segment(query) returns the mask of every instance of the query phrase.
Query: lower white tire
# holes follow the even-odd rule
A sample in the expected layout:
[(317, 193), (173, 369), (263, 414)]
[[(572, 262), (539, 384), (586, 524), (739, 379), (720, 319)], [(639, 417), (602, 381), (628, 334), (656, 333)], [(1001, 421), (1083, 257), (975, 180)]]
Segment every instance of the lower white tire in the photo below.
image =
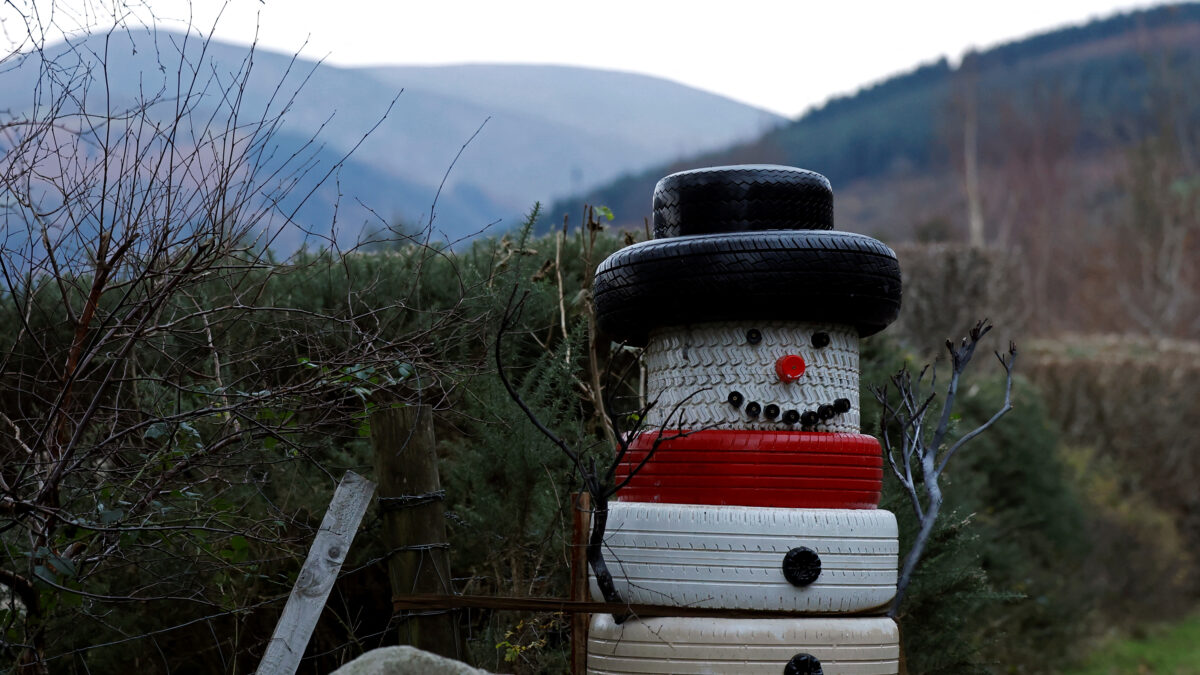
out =
[[(610, 502), (603, 555), (623, 601), (641, 604), (738, 609), (790, 610), (814, 613), (847, 613), (882, 609), (894, 597), (897, 580), (898, 542), (895, 515), (883, 510), (804, 509)], [(592, 595), (598, 600), (603, 599), (593, 578)]]
[(587, 663), (589, 675), (640, 675), (644, 674), (707, 675), (782, 675), (792, 659), (817, 660), (824, 675), (896, 675), (899, 671), (899, 633), (896, 624), (889, 618), (722, 619), (667, 617), (640, 619), (632, 618), (618, 625), (610, 614), (593, 615), (589, 630)]

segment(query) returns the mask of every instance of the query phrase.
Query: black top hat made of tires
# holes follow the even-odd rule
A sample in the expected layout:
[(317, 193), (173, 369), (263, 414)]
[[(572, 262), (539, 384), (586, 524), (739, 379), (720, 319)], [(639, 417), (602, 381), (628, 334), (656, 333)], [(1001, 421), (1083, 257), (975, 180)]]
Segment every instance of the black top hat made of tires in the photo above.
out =
[(613, 340), (637, 346), (645, 345), (649, 331), (657, 327), (732, 320), (786, 320), (837, 323), (855, 326), (863, 337), (879, 332), (899, 316), (902, 280), (896, 254), (880, 241), (863, 235), (833, 231), (832, 189), (825, 176), (803, 169), (771, 165), (743, 165), (699, 169), (672, 174), (659, 181), (654, 192), (654, 239), (625, 247), (603, 261), (597, 269), (593, 292), (599, 330)]

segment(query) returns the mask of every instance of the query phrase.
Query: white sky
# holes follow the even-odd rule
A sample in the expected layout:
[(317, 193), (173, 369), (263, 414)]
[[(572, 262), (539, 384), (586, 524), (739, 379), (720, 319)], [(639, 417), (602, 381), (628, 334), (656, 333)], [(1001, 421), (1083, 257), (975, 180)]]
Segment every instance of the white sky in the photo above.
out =
[[(1004, 2), (971, 0), (734, 0), (604, 0), (586, 3), (566, 0), (230, 0), (215, 34), (223, 40), (248, 44), (258, 23), (260, 45), (289, 53), (309, 41), (302, 54), (341, 65), (492, 63), (553, 63), (623, 70), (660, 76), (792, 116), (829, 98), (946, 55), (954, 62), (969, 47), (985, 47), (1043, 31), (1161, 2), (1118, 0), (1008, 0)], [(188, 3), (183, 0), (145, 0), (161, 18), (186, 18)], [(191, 4), (197, 25), (208, 26), (223, 3), (219, 0), (194, 0)]]

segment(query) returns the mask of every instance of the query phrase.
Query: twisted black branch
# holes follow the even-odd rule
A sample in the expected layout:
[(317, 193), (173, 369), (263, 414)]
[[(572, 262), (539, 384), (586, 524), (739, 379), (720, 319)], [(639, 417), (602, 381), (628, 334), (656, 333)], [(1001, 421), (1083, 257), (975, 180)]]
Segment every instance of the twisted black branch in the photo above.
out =
[[(906, 366), (889, 378), (901, 402), (897, 405), (892, 403), (887, 386), (871, 388), (882, 407), (879, 425), (880, 437), (889, 466), (905, 490), (920, 524), (919, 532), (904, 560), (890, 612), (892, 616), (896, 615), (934, 528), (944, 500), (939, 480), (950, 460), (968, 443), (990, 428), (1012, 408), (1012, 383), (1017, 351), (1015, 344), (1010, 342), (1007, 355), (995, 353), (1006, 374), (1004, 401), (1000, 408), (985, 422), (958, 438), (945, 450), (960, 380), (972, 358), (979, 342), (993, 327), (986, 319), (976, 323), (958, 345), (948, 340), (946, 345), (951, 361), (951, 373), (937, 425), (928, 434), (924, 427), (929, 408), (936, 395), (936, 371), (926, 365), (915, 379)], [(921, 392), (926, 373), (931, 373), (928, 394)], [(920, 482), (913, 466), (914, 459), (919, 467)], [(891, 434), (899, 432), (898, 447)]]

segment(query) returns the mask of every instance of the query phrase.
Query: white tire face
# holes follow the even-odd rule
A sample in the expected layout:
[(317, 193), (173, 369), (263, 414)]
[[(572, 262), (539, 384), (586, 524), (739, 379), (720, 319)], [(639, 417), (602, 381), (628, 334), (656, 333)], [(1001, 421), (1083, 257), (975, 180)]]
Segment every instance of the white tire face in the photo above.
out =
[[(622, 600), (642, 604), (740, 609), (792, 610), (819, 613), (856, 612), (882, 608), (895, 596), (898, 549), (896, 518), (891, 512), (879, 510), (795, 509), (610, 502), (604, 556)], [(783, 570), (784, 556), (797, 546), (813, 550), (820, 558), (820, 574), (811, 584), (801, 587), (788, 582)], [(602, 600), (593, 578), (592, 596)]]
[[(811, 430), (848, 433), (859, 432), (859, 337), (856, 328), (842, 325), (783, 321), (702, 323), (698, 325), (652, 330), (644, 355), (647, 380), (647, 401), (658, 401), (647, 413), (646, 428), (801, 429), (801, 424), (783, 424), (782, 411), (793, 410), (803, 413), (842, 398), (850, 400), (851, 410), (819, 423)], [(805, 362), (804, 374), (792, 382), (782, 382), (775, 369), (777, 360), (786, 355), (799, 355)], [(782, 414), (771, 421), (761, 414), (752, 417), (745, 413), (751, 401), (764, 408), (769, 405), (777, 405)], [(813, 347), (813, 334), (825, 333), (831, 342), (821, 348)], [(744, 403), (736, 407), (727, 401), (731, 391), (741, 393)], [(755, 329), (761, 338), (757, 344), (748, 343), (747, 332)]]
[(786, 664), (797, 654), (806, 653), (818, 658), (824, 675), (896, 675), (899, 670), (899, 634), (895, 623), (887, 618), (714, 619), (669, 617), (665, 618), (630, 619), (618, 626), (610, 614), (593, 615), (589, 630), (587, 663), (589, 675), (627, 675), (657, 673), (684, 675), (782, 675)]

